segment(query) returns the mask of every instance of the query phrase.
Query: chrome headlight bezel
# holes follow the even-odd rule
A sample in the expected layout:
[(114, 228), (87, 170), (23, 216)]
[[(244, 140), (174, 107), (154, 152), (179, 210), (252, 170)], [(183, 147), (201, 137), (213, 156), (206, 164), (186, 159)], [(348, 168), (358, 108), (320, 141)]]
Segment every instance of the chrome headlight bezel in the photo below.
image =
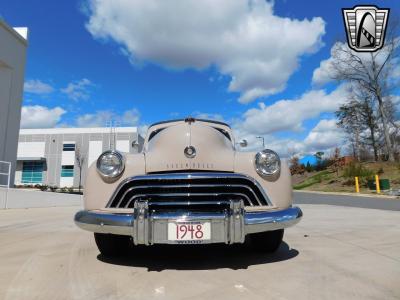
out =
[[(262, 177), (268, 178), (280, 174), (281, 166), (281, 161), (279, 156), (275, 151), (268, 149), (264, 149), (264, 150), (257, 152), (254, 158), (254, 166), (257, 173)], [(266, 159), (270, 160), (271, 165), (272, 164), (276, 164), (276, 167), (271, 171), (266, 170), (265, 165), (262, 165), (261, 160), (265, 160)]]
[[(108, 150), (104, 152), (98, 157), (96, 164), (96, 167), (99, 174), (105, 179), (113, 179), (119, 177), (123, 172), (125, 168), (125, 159), (123, 155), (119, 152), (114, 150)], [(111, 155), (117, 158), (119, 162), (119, 163), (113, 171), (109, 173), (104, 173), (101, 169), (102, 159), (107, 155)]]

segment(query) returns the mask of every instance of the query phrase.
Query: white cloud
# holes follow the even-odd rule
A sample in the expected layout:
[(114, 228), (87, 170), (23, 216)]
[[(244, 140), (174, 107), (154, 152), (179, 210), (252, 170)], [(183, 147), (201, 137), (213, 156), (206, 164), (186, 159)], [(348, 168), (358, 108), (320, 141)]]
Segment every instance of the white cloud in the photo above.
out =
[(80, 80), (72, 82), (67, 85), (67, 87), (61, 89), (61, 92), (65, 94), (71, 99), (75, 101), (88, 99), (90, 94), (89, 91), (89, 87), (94, 85), (93, 84), (89, 79), (84, 78)]
[[(314, 70), (312, 80), (313, 85), (317, 86), (321, 86), (329, 82), (334, 81), (335, 71), (335, 62), (333, 58), (335, 53), (341, 58), (343, 58), (342, 67), (348, 67), (346, 60), (349, 58), (349, 54), (346, 54), (349, 49), (348, 44), (341, 42), (336, 42), (332, 47), (330, 52), (331, 56), (327, 59), (320, 62), (320, 66)], [(351, 53), (359, 58), (367, 69), (372, 69), (372, 62), (370, 53), (366, 52), (362, 53), (351, 50)], [(389, 48), (385, 46), (384, 48), (377, 52), (375, 58), (375, 62), (379, 65), (383, 64), (388, 54)], [(391, 62), (394, 64), (390, 77), (397, 79), (400, 73), (400, 67), (398, 59), (396, 59)], [(400, 46), (400, 42), (398, 42), (396, 47)]]
[(312, 80), (312, 84), (316, 86), (322, 86), (327, 83), (333, 81), (332, 77), (334, 73), (334, 71), (332, 67), (332, 61), (333, 61), (332, 57), (329, 58), (320, 62), (320, 66), (316, 69), (314, 70)]
[(50, 108), (43, 106), (36, 105), (32, 106), (23, 106), (21, 114), (21, 128), (50, 128), (55, 127), (60, 120), (62, 115), (67, 112), (61, 107)]
[(292, 139), (284, 139), (274, 138), (272, 137), (267, 141), (266, 139), (266, 143), (267, 147), (277, 152), (280, 156), (285, 158), (289, 157), (293, 155), (298, 155), (305, 152), (305, 145), (303, 141), (296, 140)]
[(149, 125), (145, 124), (146, 125), (142, 125), (138, 126), (138, 132), (144, 139), (146, 135), (149, 127)]
[[(264, 137), (266, 147), (274, 150), (284, 157), (290, 156), (294, 154), (298, 155), (302, 155), (319, 151), (326, 151), (343, 144), (343, 135), (341, 129), (337, 128), (335, 119), (324, 119), (324, 113), (331, 113), (336, 111), (341, 105), (347, 101), (348, 95), (348, 91), (347, 86), (343, 84), (337, 87), (336, 89), (329, 93), (324, 90), (312, 90), (305, 93), (296, 99), (289, 99), (280, 100), (268, 106), (261, 102), (258, 108), (254, 108), (247, 110), (241, 117), (231, 121), (232, 126), (237, 141), (243, 139), (249, 140), (249, 147), (244, 151), (254, 151), (262, 149), (262, 141), (256, 137), (258, 136)], [(294, 138), (277, 138), (276, 133), (289, 132), (296, 133), (305, 131), (306, 129), (303, 123), (308, 120), (322, 118), (317, 125), (308, 132), (306, 137), (302, 140)]]
[(42, 82), (41, 80), (35, 80), (31, 79), (33, 80), (27, 80), (24, 84), (24, 91), (29, 93), (36, 94), (49, 94), (53, 92), (55, 90), (54, 89), (50, 84)]
[(304, 150), (308, 152), (312, 152), (330, 149), (342, 146), (343, 142), (344, 134), (342, 130), (338, 128), (336, 119), (322, 119), (310, 132), (304, 141), (305, 148)]
[(303, 94), (300, 98), (292, 100), (280, 100), (268, 106), (261, 102), (258, 108), (249, 109), (244, 114), (243, 118), (237, 122), (242, 131), (258, 135), (265, 135), (280, 131), (299, 131), (303, 130), (303, 122), (308, 119), (319, 117), (320, 114), (326, 112), (333, 112), (337, 110), (340, 105), (346, 101), (346, 87), (342, 85), (332, 92), (327, 94), (325, 90), (313, 90)]
[(90, 114), (85, 114), (81, 116), (78, 117), (76, 121), (76, 125), (79, 127), (102, 127), (109, 126), (109, 123), (112, 118), (112, 113), (109, 111), (97, 111), (96, 113)]
[(178, 112), (173, 112), (169, 113), (169, 116), (173, 118), (176, 118), (180, 116), (180, 113)]
[[(304, 156), (302, 155), (311, 154), (320, 151), (328, 152), (337, 147), (341, 148), (344, 144), (344, 134), (342, 130), (336, 126), (336, 119), (323, 119), (313, 128), (312, 128), (304, 140), (291, 139), (287, 138), (277, 138), (272, 135), (263, 135), (266, 147), (275, 151), (283, 157), (289, 157), (293, 155)], [(238, 137), (247, 139), (249, 143), (249, 146), (242, 150), (247, 151), (257, 151), (262, 149), (262, 143), (254, 134), (244, 133), (235, 129), (235, 136)]]
[(224, 121), (224, 117), (220, 114), (214, 113), (210, 113), (194, 112), (194, 116), (199, 119), (213, 120), (220, 121)]
[(111, 39), (122, 45), (123, 51), (129, 55), (132, 62), (151, 61), (168, 68), (184, 69), (188, 68), (203, 69), (214, 65), (221, 74), (230, 76), (229, 92), (240, 92), (239, 102), (245, 103), (282, 91), (288, 79), (298, 67), (298, 60), (302, 55), (316, 51), (321, 46), (321, 38), (325, 31), (325, 24), (322, 18), (317, 17), (310, 20), (299, 20), (279, 17), (273, 14), (273, 3), (262, 0), (218, 0), (156, 1), (138, 0), (134, 1), (118, 0), (113, 1), (99, 0), (89, 0), (87, 12), (89, 17), (86, 27), (95, 38)]
[(139, 123), (140, 117), (140, 112), (136, 109), (132, 109), (124, 112), (121, 118), (121, 123), (127, 125), (136, 125)]
[(138, 124), (140, 119), (140, 112), (136, 109), (126, 110), (123, 114), (118, 114), (112, 111), (98, 111), (92, 114), (86, 114), (79, 116), (76, 120), (76, 126), (81, 127), (101, 127), (110, 126), (110, 122), (111, 120), (115, 122), (116, 126), (134, 126)]

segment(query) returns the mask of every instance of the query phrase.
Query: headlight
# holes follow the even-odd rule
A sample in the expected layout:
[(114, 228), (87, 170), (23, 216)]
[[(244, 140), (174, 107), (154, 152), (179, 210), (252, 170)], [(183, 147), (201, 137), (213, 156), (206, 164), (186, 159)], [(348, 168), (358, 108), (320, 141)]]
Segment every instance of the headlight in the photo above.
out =
[(270, 176), (276, 174), (280, 171), (281, 166), (281, 162), (279, 157), (277, 153), (271, 150), (267, 149), (266, 149), (259, 152), (255, 155), (255, 168), (258, 174), (263, 177), (268, 176)]
[(124, 158), (122, 154), (116, 151), (108, 150), (101, 154), (97, 160), (97, 164), (96, 164), (98, 172), (103, 176), (106, 178), (114, 178), (120, 175), (124, 170), (125, 165), (124, 160)]

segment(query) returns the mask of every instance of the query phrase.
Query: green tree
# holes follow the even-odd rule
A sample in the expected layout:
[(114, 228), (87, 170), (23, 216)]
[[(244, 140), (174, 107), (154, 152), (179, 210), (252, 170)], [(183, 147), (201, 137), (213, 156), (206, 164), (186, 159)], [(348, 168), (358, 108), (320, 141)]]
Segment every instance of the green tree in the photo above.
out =
[(308, 161), (305, 168), (307, 172), (312, 172), (313, 171), (313, 167), (311, 165), (309, 161)]

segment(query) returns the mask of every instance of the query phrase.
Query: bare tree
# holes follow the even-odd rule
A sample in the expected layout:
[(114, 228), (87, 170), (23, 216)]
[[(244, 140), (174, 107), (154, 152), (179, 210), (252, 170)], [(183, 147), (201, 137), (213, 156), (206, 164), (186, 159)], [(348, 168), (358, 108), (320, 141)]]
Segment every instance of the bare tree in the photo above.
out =
[(337, 178), (339, 175), (339, 170), (341, 165), (340, 164), (340, 150), (337, 146), (334, 150), (333, 155), (331, 157), (331, 168), (334, 173), (335, 171)]
[(292, 175), (296, 174), (300, 174), (303, 175), (305, 171), (305, 169), (304, 165), (301, 164), (298, 157), (296, 156), (292, 156), (289, 161), (290, 169), (290, 171)]
[(370, 93), (366, 93), (362, 90), (358, 91), (351, 90), (350, 101), (340, 107), (336, 114), (338, 121), (338, 126), (344, 129), (349, 136), (351, 141), (354, 146), (355, 153), (354, 157), (360, 162), (360, 153), (362, 145), (367, 145), (373, 148), (375, 162), (378, 160), (378, 143), (376, 137), (378, 128), (377, 119), (378, 119), (374, 111), (374, 102), (373, 97)]
[(394, 161), (394, 153), (390, 136), (388, 117), (385, 110), (385, 105), (384, 101), (385, 97), (389, 96), (392, 89), (395, 86), (393, 78), (394, 70), (399, 57), (399, 40), (396, 36), (396, 26), (392, 25), (391, 34), (386, 38), (385, 45), (381, 50), (375, 52), (365, 53), (356, 53), (343, 43), (336, 43), (332, 52), (332, 78), (350, 83), (354, 89), (363, 90), (373, 96), (377, 103), (378, 108), (385, 140), (386, 150), (390, 161)]
[(80, 148), (78, 146), (75, 151), (75, 158), (76, 164), (79, 170), (79, 184), (78, 189), (80, 194), (81, 190), (81, 186), (82, 174), (82, 169), (84, 164), (86, 160), (86, 158), (81, 152)]
[(361, 130), (359, 102), (355, 101), (350, 101), (349, 103), (344, 105), (340, 106), (338, 111), (336, 111), (336, 116), (338, 120), (337, 125), (342, 128), (343, 128), (349, 137), (352, 144), (354, 146), (353, 151), (353, 156), (360, 162), (360, 128)]
[(361, 101), (361, 108), (360, 113), (364, 122), (364, 126), (369, 130), (369, 135), (367, 134), (365, 139), (367, 144), (372, 147), (374, 155), (374, 160), (377, 161), (378, 159), (378, 145), (376, 135), (378, 129), (377, 118), (374, 112), (373, 105), (373, 101), (371, 97), (365, 96)]

